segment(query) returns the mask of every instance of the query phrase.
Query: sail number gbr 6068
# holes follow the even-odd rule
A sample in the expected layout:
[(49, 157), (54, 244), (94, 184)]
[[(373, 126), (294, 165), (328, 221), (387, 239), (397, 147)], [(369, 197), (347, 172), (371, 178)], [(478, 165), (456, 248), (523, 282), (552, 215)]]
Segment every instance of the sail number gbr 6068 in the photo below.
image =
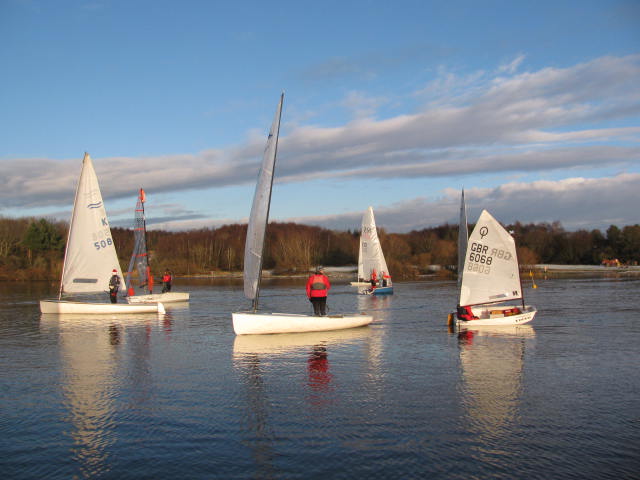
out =
[(473, 241), (469, 248), (469, 256), (466, 268), (467, 271), (471, 271), (479, 273), (489, 274), (494, 263), (494, 259), (505, 260), (507, 261), (512, 259), (512, 256), (510, 252), (502, 249), (492, 248), (489, 252), (489, 246)]

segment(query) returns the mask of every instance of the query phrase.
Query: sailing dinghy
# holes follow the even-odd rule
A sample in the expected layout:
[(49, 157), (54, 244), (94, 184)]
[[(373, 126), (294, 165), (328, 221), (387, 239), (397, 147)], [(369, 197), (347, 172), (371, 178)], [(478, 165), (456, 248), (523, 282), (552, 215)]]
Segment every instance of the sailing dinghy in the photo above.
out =
[[(393, 288), (377, 231), (373, 210), (371, 205), (364, 214), (362, 221), (360, 238), (358, 268), (358, 282), (353, 282), (352, 285), (367, 285), (372, 288), (360, 288), (358, 293), (365, 294), (381, 295), (393, 293)], [(376, 285), (372, 285), (372, 281), (366, 282), (370, 278), (375, 277), (377, 281)]]
[(257, 183), (248, 226), (245, 246), (244, 267), (244, 292), (246, 297), (252, 300), (252, 311), (232, 313), (233, 327), (236, 334), (274, 334), (337, 330), (368, 325), (372, 320), (372, 316), (363, 314), (337, 314), (326, 316), (314, 316), (295, 314), (258, 312), (259, 291), (264, 250), (264, 241), (268, 222), (281, 116), (284, 95), (282, 93), (269, 134)]
[(67, 241), (58, 300), (40, 300), (40, 309), (43, 314), (109, 314), (157, 312), (162, 313), (166, 312), (162, 304), (136, 305), (62, 300), (63, 294), (87, 294), (106, 293), (113, 270), (120, 273), (120, 268), (97, 178), (89, 154), (85, 153), (79, 181), (77, 187)]
[[(135, 212), (134, 245), (134, 249), (130, 261), (126, 278), (127, 296), (128, 303), (133, 304), (155, 303), (160, 302), (164, 303), (185, 302), (189, 301), (189, 293), (183, 292), (166, 292), (153, 294), (153, 277), (150, 270), (146, 236), (146, 221), (145, 217), (144, 204), (146, 200), (146, 194), (142, 187), (139, 191)], [(137, 271), (140, 282), (140, 287), (144, 288), (146, 293), (141, 295), (135, 295), (135, 289), (133, 283), (133, 274), (134, 266)]]
[[(458, 326), (505, 325), (515, 325), (527, 323), (533, 319), (537, 311), (533, 306), (525, 305), (520, 278), (515, 243), (514, 239), (492, 215), (483, 210), (469, 238), (465, 258), (458, 306), (456, 312), (449, 315), (449, 323), (453, 322), (454, 315)], [(521, 305), (505, 305), (505, 302), (521, 300)]]

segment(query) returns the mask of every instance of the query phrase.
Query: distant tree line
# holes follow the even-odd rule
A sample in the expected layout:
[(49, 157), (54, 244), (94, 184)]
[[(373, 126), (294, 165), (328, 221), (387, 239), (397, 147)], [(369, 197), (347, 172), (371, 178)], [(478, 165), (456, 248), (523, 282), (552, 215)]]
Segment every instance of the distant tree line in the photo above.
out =
[[(623, 264), (637, 264), (640, 259), (640, 225), (626, 226), (622, 228), (612, 225), (603, 233), (599, 230), (566, 232), (559, 222), (534, 224), (517, 223), (505, 226), (516, 238), (520, 263), (527, 265), (542, 263), (595, 265), (616, 258)], [(220, 227), (178, 232), (151, 230), (147, 236), (152, 271), (158, 275), (168, 268), (176, 275), (204, 275), (242, 271), (246, 225), (233, 224)], [(335, 231), (313, 226), (275, 222), (270, 224), (267, 235), (264, 268), (278, 274), (306, 272), (315, 265), (345, 266), (357, 264), (359, 231)], [(68, 225), (64, 222), (53, 222), (47, 219), (23, 218), (16, 219), (0, 217), (0, 279), (24, 280), (31, 279), (60, 279)], [(452, 266), (457, 263), (457, 225), (444, 225), (406, 233), (387, 233), (383, 228), (378, 231), (390, 272), (396, 279), (413, 278), (428, 271), (431, 265)], [(112, 233), (122, 268), (127, 269), (134, 242), (132, 230), (112, 227)]]

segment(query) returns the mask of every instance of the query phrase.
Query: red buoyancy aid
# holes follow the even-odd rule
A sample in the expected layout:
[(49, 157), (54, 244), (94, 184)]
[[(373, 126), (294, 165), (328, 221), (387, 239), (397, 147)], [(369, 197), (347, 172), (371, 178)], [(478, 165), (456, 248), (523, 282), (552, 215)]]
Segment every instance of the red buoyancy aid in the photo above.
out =
[(309, 298), (316, 297), (326, 297), (329, 290), (331, 286), (329, 280), (325, 275), (319, 274), (315, 274), (310, 276), (307, 282), (306, 289), (307, 295)]
[(470, 320), (477, 319), (478, 317), (474, 315), (470, 306), (460, 306), (457, 310), (457, 317), (462, 320)]

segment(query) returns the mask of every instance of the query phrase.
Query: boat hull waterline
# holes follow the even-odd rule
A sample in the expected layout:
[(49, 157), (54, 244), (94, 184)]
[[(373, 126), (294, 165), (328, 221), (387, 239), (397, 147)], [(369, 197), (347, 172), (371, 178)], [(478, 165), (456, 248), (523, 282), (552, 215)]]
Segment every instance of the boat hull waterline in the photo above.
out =
[(185, 292), (164, 292), (166, 293), (154, 294), (128, 296), (126, 301), (130, 304), (164, 303), (187, 302), (189, 301), (189, 293)]
[(536, 308), (532, 306), (519, 307), (520, 313), (506, 316), (503, 314), (496, 313), (492, 314), (492, 311), (513, 309), (515, 307), (482, 307), (472, 308), (473, 314), (479, 318), (468, 320), (456, 319), (458, 327), (470, 327), (487, 325), (488, 326), (513, 325), (518, 325), (525, 324), (533, 320), (537, 312)]
[(337, 330), (360, 327), (370, 324), (374, 318), (370, 315), (354, 313), (323, 316), (316, 316), (282, 313), (276, 313), (234, 312), (232, 316), (234, 332), (238, 335), (253, 334), (267, 334), (313, 332)]
[(371, 290), (372, 289), (366, 290), (362, 293), (364, 294), (369, 295), (386, 295), (393, 294), (393, 287), (376, 287), (375, 289)]
[(162, 303), (146, 304), (135, 305), (129, 304), (98, 303), (82, 302), (50, 300), (41, 300), (40, 305), (41, 313), (48, 314), (120, 314), (143, 313), (166, 313)]

